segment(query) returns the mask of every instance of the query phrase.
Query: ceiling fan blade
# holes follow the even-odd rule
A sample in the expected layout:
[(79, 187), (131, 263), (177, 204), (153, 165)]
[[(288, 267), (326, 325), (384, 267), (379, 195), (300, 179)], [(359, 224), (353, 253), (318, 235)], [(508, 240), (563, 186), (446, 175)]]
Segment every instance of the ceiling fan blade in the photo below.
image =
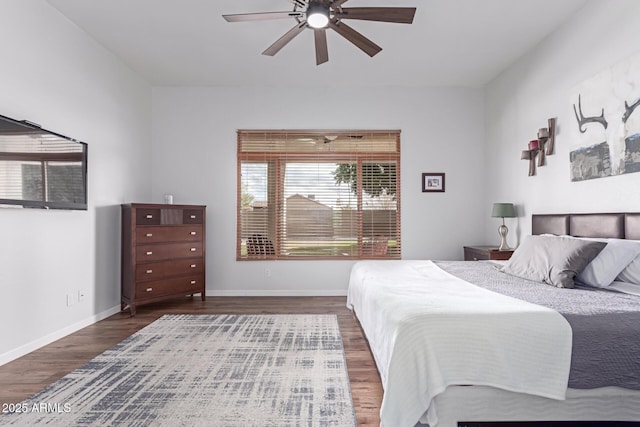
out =
[(335, 9), (339, 8), (342, 4), (346, 3), (349, 0), (334, 0), (330, 5), (331, 8)]
[(276, 54), (287, 44), (307, 27), (306, 22), (303, 22), (298, 24), (286, 33), (281, 37), (262, 53), (264, 55), (273, 56)]
[(356, 7), (352, 8), (343, 8), (335, 13), (335, 17), (341, 19), (353, 19), (373, 21), (398, 23), (411, 24), (415, 16), (416, 8), (404, 7)]
[(341, 22), (330, 22), (329, 27), (348, 40), (371, 57), (374, 56), (382, 50), (382, 48), (352, 28)]
[(319, 29), (315, 29), (314, 32), (315, 42), (316, 60), (316, 64), (320, 65), (328, 61), (328, 52), (326, 32), (327, 31), (323, 28)]
[(303, 17), (303, 13), (295, 11), (288, 11), (286, 12), (272, 12), (254, 13), (234, 14), (230, 14), (222, 15), (225, 20), (229, 22), (259, 21), (262, 20), (285, 19), (299, 17)]

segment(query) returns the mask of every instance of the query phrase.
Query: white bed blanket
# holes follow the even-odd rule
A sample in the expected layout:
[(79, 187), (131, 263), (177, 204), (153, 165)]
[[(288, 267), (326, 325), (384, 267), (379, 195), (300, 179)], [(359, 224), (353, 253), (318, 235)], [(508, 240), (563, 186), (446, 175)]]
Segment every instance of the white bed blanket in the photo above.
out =
[(570, 325), (560, 314), (550, 309), (483, 289), (447, 273), (430, 261), (364, 261), (356, 263), (352, 269), (348, 291), (347, 306), (354, 310), (367, 337), (381, 377), (384, 393), (381, 409), (381, 427), (413, 426), (426, 411), (429, 424), (435, 426), (437, 419), (431, 400), (451, 385), (482, 385), (560, 400), (565, 399), (570, 365), (572, 338)]

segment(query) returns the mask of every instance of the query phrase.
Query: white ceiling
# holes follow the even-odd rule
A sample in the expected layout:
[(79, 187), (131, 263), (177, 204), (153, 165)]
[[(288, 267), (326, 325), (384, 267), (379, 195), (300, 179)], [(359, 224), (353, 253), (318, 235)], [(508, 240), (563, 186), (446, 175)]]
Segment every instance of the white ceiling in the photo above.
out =
[(286, 20), (228, 23), (220, 15), (225, 14), (292, 10), (292, 4), (286, 0), (47, 0), (51, 5), (154, 85), (200, 85), (335, 86), (461, 86), (480, 87), (489, 82), (518, 58), (569, 19), (588, 0), (351, 0), (344, 6), (409, 6), (418, 8), (412, 25), (349, 20), (348, 24), (382, 47), (383, 51), (371, 58), (333, 31), (328, 31), (329, 62), (316, 67), (313, 34), (306, 30), (286, 46), (273, 58), (260, 53), (296, 24), (294, 20)]

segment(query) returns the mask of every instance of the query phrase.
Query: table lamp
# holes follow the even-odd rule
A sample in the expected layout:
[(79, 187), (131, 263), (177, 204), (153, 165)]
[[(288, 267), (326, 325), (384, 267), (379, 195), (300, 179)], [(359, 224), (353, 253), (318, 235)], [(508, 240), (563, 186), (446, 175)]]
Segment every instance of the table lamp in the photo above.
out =
[(501, 237), (501, 243), (499, 249), (501, 251), (510, 250), (507, 243), (506, 237), (508, 233), (508, 229), (504, 222), (504, 218), (511, 218), (516, 217), (515, 209), (513, 203), (494, 203), (491, 216), (494, 217), (502, 218), (502, 225), (499, 226), (498, 232)]

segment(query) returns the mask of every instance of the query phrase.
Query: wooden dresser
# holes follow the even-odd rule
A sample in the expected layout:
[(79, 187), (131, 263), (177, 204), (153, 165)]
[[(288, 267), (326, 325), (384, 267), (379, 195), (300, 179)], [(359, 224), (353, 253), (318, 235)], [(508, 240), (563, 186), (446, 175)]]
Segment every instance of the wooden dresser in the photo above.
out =
[(135, 315), (137, 306), (162, 300), (200, 293), (203, 301), (205, 300), (205, 233), (206, 207), (197, 205), (142, 204), (134, 203), (122, 205), (122, 226), (121, 309), (130, 308), (131, 316)]

